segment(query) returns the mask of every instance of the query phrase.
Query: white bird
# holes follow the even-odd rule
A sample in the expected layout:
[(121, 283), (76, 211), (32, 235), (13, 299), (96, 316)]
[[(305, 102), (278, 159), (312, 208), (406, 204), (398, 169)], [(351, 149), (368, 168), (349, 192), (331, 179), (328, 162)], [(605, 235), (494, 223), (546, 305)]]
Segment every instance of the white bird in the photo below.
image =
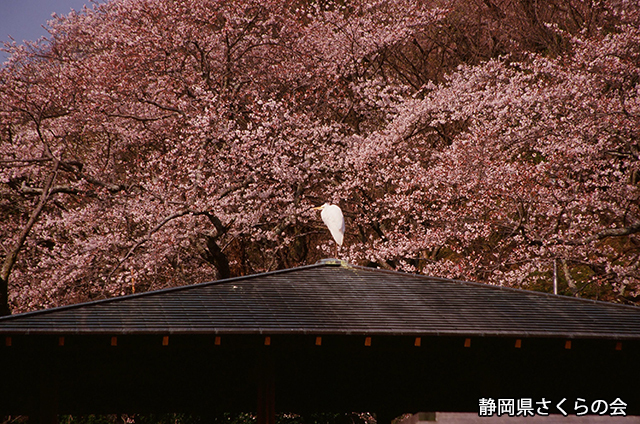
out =
[(315, 210), (321, 210), (321, 218), (330, 231), (334, 239), (339, 246), (342, 247), (345, 229), (345, 223), (342, 211), (339, 206), (327, 203), (326, 203), (321, 206), (312, 208)]

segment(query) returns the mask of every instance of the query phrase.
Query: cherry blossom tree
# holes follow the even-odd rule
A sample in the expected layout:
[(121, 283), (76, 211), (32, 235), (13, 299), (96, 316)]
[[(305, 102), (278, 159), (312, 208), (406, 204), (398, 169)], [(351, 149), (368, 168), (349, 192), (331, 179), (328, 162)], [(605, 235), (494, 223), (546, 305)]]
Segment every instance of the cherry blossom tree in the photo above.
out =
[(569, 294), (583, 294), (636, 302), (640, 293), (640, 246), (636, 235), (640, 230), (638, 77), (640, 53), (637, 25), (622, 24), (613, 33), (575, 36), (553, 27), (572, 47), (567, 53), (553, 57), (530, 53), (523, 61), (507, 57), (490, 60), (478, 66), (463, 65), (441, 85), (426, 86), (420, 97), (404, 101), (394, 122), (364, 139), (364, 148), (353, 156), (355, 172), (350, 188), (361, 191), (371, 213), (359, 215), (360, 226), (375, 226), (377, 235), (370, 235), (374, 249), (354, 247), (355, 256), (377, 262), (381, 259), (409, 270), (513, 286), (549, 287), (554, 267)]
[(333, 252), (332, 240), (311, 208), (327, 201), (339, 204), (346, 215), (345, 258), (353, 262), (506, 285), (548, 289), (554, 267), (566, 293), (635, 302), (638, 294), (638, 30), (638, 7), (623, 1), (586, 2), (464, 1), (315, 2), (163, 0), (114, 0), (49, 22), (50, 39), (24, 46), (8, 45), (13, 55), (0, 71), (0, 204), (3, 268), (0, 277), (0, 312), (21, 311), (310, 263)]
[[(3, 188), (12, 199), (5, 207), (8, 248), (20, 253), (23, 261), (5, 260), (11, 272), (10, 303), (18, 310), (24, 310), (292, 265), (308, 260), (308, 244), (321, 237), (320, 225), (310, 208), (324, 201), (344, 169), (345, 136), (357, 130), (360, 121), (378, 111), (359, 104), (364, 93), (354, 88), (354, 77), (363, 71), (362, 59), (377, 47), (407, 36), (438, 18), (440, 12), (403, 3), (375, 5), (293, 7), (276, 2), (209, 2), (177, 1), (117, 1), (52, 21), (50, 44), (16, 49), (1, 78), (7, 82), (3, 91)], [(397, 22), (387, 26), (379, 24), (392, 12)], [(414, 30), (408, 24), (409, 17), (417, 22)]]

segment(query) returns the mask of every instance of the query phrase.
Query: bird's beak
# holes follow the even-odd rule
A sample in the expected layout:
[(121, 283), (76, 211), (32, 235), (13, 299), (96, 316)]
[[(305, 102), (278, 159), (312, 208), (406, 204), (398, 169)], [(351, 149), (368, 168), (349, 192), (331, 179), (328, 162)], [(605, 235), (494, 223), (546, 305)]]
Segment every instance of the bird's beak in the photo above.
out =
[(323, 206), (319, 206), (317, 207), (313, 207), (312, 210), (322, 210)]

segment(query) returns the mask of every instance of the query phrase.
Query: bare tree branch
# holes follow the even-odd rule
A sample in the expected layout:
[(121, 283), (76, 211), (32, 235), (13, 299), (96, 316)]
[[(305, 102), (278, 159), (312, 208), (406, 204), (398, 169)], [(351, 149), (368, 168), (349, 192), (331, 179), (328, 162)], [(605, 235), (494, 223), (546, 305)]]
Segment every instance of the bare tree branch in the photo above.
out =
[(591, 236), (576, 240), (570, 240), (565, 244), (571, 245), (575, 245), (586, 244), (591, 242), (600, 240), (604, 239), (608, 237), (618, 237), (630, 235), (640, 232), (640, 222), (639, 222), (628, 227), (607, 229), (600, 232)]
[(125, 188), (123, 185), (113, 184), (99, 180), (95, 178), (90, 175), (83, 172), (79, 172), (78, 175), (81, 178), (92, 184), (102, 187), (106, 188), (110, 193), (115, 193), (124, 189)]
[[(49, 188), (49, 195), (53, 195), (59, 193), (78, 194), (78, 190), (67, 186), (54, 186)], [(41, 188), (36, 188), (27, 186), (23, 180), (20, 190), (23, 194), (31, 194), (42, 195), (45, 189)]]

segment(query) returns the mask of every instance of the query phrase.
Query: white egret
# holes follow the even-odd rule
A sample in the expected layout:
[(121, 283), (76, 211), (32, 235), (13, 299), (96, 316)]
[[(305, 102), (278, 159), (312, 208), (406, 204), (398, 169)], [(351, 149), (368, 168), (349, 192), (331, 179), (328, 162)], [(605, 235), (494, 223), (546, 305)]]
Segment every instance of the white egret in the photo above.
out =
[(339, 206), (327, 203), (326, 203), (321, 206), (312, 208), (315, 210), (321, 210), (321, 218), (330, 231), (334, 239), (339, 246), (342, 246), (345, 229), (345, 223), (342, 211)]

